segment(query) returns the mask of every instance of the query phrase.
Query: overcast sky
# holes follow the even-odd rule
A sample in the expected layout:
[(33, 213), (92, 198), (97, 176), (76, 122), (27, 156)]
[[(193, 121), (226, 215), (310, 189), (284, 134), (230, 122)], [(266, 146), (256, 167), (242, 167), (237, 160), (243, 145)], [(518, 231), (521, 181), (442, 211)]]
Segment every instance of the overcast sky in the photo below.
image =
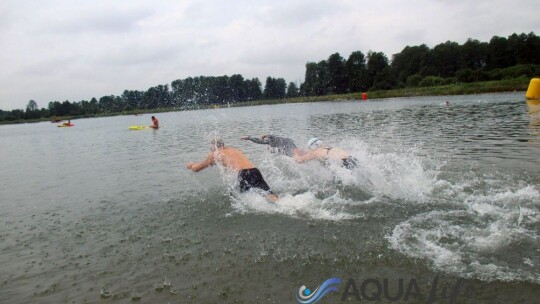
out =
[(426, 44), (431, 47), (449, 40), (463, 44), (469, 37), (487, 42), (494, 36), (507, 37), (514, 33), (540, 33), (540, 18), (537, 0), (313, 0), (247, 0), (243, 1), (191, 0), (68, 1), (64, 0), (1, 0), (0, 8), (0, 109), (25, 108), (29, 100), (34, 99), (40, 107), (47, 107), (48, 101), (79, 101), (107, 95), (120, 95), (126, 89), (143, 91), (160, 84), (170, 84), (173, 80), (196, 76), (215, 76), (240, 74), (246, 78), (258, 77), (264, 85), (267, 76), (284, 78), (288, 82), (303, 82), (306, 62), (327, 59), (332, 53), (339, 52), (345, 59), (354, 51), (359, 50), (366, 54), (371, 50), (385, 53), (390, 58), (407, 46)]

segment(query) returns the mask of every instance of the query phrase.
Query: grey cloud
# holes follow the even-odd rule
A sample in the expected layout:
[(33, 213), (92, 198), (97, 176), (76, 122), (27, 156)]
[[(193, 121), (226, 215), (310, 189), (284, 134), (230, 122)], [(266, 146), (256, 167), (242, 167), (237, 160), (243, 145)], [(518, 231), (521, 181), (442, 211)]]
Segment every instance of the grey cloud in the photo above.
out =
[(118, 47), (108, 48), (106, 52), (101, 52), (92, 59), (92, 63), (100, 65), (113, 66), (125, 66), (140, 65), (148, 63), (155, 64), (162, 62), (170, 62), (182, 53), (187, 46), (188, 45), (180, 43), (178, 44), (168, 43), (157, 45), (146, 44), (142, 43), (131, 43)]
[(337, 17), (344, 7), (337, 1), (331, 1), (320, 0), (316, 1), (301, 1), (297, 2), (291, 1), (287, 1), (277, 4), (269, 9), (258, 13), (257, 16), (266, 26), (285, 27), (299, 26), (308, 23), (316, 23), (324, 18), (330, 18)]
[(144, 90), (153, 85), (169, 83), (175, 79), (204, 75), (242, 74), (245, 78), (258, 77), (263, 80), (268, 76), (285, 78), (288, 82), (303, 79), (306, 61), (321, 61), (337, 51), (345, 58), (353, 51), (382, 51), (390, 58), (405, 47), (424, 43), (431, 47), (448, 40), (464, 43), (468, 37), (488, 41), (493, 35), (506, 36), (516, 32), (540, 32), (535, 0), (490, 0), (468, 1), (462, 0), (384, 0), (378, 1), (356, 0), (271, 0), (205, 1), (135, 0), (123, 1), (7, 0), (0, 3), (0, 42), (3, 46), (0, 55), (0, 80), (4, 85), (0, 91), (0, 109), (22, 108), (29, 99), (42, 100), (70, 99), (77, 100), (109, 94), (120, 94), (125, 89)]
[(6, 30), (12, 26), (14, 20), (12, 15), (9, 11), (4, 8), (0, 8), (0, 32)]
[(106, 9), (96, 9), (88, 11), (77, 10), (71, 11), (66, 15), (54, 16), (56, 15), (47, 16), (46, 19), (51, 24), (42, 30), (47, 32), (57, 34), (65, 33), (70, 34), (82, 34), (88, 32), (93, 32), (103, 34), (120, 33), (135, 30), (138, 22), (152, 15), (152, 12), (141, 9), (127, 9), (123, 10), (118, 8), (108, 8)]

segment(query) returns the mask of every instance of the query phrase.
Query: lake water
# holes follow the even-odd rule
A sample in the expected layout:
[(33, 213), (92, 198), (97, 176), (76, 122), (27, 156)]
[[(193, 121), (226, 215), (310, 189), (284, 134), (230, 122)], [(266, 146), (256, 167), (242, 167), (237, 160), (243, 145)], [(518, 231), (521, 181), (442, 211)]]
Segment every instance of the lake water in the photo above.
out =
[[(415, 281), (419, 290), (402, 303), (427, 303), (430, 289), (438, 277), (437, 303), (451, 303), (442, 297), (457, 281), (472, 292), (459, 294), (458, 303), (538, 303), (540, 289), (540, 114), (529, 113), (521, 93), (441, 97), (400, 98), (368, 101), (307, 103), (203, 110), (157, 114), (163, 127), (158, 130), (128, 131), (130, 125), (150, 124), (150, 115), (72, 120), (76, 127), (57, 129), (56, 124), (44, 123), (0, 126), (0, 267), (0, 303), (156, 303), (295, 303), (297, 290), (304, 285), (313, 290), (330, 277), (342, 278), (337, 292), (326, 295), (323, 303), (338, 303), (353, 278), (364, 304), (377, 297), (378, 285), (387, 280), (391, 296), (399, 293), (399, 279), (403, 279), (405, 288)], [(238, 194), (234, 187), (234, 175), (214, 166), (196, 174), (186, 169), (187, 161), (201, 161), (209, 151), (209, 137), (220, 135), (228, 145), (240, 148), (255, 163), (280, 200), (272, 205), (256, 193)], [(351, 171), (314, 162), (299, 165), (290, 158), (270, 153), (265, 146), (239, 140), (244, 135), (274, 134), (292, 138), (302, 148), (310, 137), (322, 137), (329, 145), (343, 147), (359, 160), (359, 167)], [(383, 294), (378, 303), (391, 303)], [(349, 300), (358, 302), (351, 291)], [(112, 296), (101, 297), (102, 290)]]

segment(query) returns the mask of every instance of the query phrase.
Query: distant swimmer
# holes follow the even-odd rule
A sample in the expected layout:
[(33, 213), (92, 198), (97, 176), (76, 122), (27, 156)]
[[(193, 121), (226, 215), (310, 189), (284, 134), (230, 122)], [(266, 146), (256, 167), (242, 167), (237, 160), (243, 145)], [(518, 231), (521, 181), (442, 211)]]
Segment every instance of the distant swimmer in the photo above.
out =
[(327, 145), (322, 141), (318, 138), (311, 138), (308, 142), (309, 151), (302, 155), (295, 155), (295, 160), (300, 163), (301, 163), (316, 159), (322, 162), (326, 163), (331, 162), (335, 162), (348, 169), (352, 169), (358, 166), (358, 162), (356, 158), (352, 157), (348, 152), (340, 148), (336, 147), (331, 147)]
[(299, 149), (298, 149), (293, 140), (288, 138), (271, 135), (262, 135), (259, 139), (258, 137), (244, 136), (240, 138), (243, 140), (249, 140), (255, 143), (260, 144), (264, 144), (269, 145), (270, 151), (276, 153), (284, 154), (288, 156), (293, 157), (296, 153), (300, 153)]
[(267, 192), (266, 198), (274, 203), (279, 198), (274, 194), (272, 192), (270, 188), (263, 178), (261, 173), (254, 165), (240, 150), (230, 147), (225, 147), (223, 140), (219, 138), (211, 140), (211, 152), (207, 155), (206, 159), (198, 163), (189, 162), (186, 167), (194, 172), (198, 172), (208, 167), (218, 163), (233, 171), (238, 172), (238, 179), (240, 188), (240, 192), (245, 192), (252, 188), (257, 188)]
[(151, 128), (158, 129), (159, 127), (159, 123), (158, 119), (154, 116), (151, 117), (151, 118), (153, 125), (149, 126)]

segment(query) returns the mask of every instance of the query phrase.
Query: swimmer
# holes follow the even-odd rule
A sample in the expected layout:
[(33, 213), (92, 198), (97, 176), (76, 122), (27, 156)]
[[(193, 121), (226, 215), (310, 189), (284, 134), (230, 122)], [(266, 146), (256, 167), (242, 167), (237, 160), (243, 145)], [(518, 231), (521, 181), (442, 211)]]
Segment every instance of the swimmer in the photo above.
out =
[(308, 142), (308, 147), (309, 151), (303, 155), (295, 155), (295, 160), (300, 163), (301, 163), (316, 159), (326, 164), (329, 162), (336, 162), (342, 166), (348, 169), (352, 169), (358, 166), (358, 162), (356, 158), (352, 157), (348, 152), (340, 148), (336, 147), (331, 147), (327, 145), (317, 138), (311, 138)]
[(158, 119), (154, 116), (152, 116), (151, 119), (153, 124), (150, 126), (148, 127), (152, 128), (157, 129), (159, 128), (159, 123)]
[(286, 155), (292, 158), (296, 153), (301, 154), (300, 150), (296, 146), (293, 140), (288, 138), (271, 135), (262, 135), (259, 139), (258, 137), (244, 136), (240, 138), (243, 140), (249, 140), (255, 143), (260, 144), (264, 144), (269, 145), (269, 148), (272, 153), (278, 153)]
[(229, 169), (238, 173), (238, 179), (240, 188), (240, 192), (245, 192), (252, 188), (257, 188), (267, 192), (266, 198), (274, 203), (279, 199), (270, 189), (270, 188), (263, 178), (261, 173), (254, 165), (240, 150), (230, 147), (225, 147), (223, 140), (219, 138), (216, 138), (211, 141), (211, 151), (204, 160), (198, 163), (190, 162), (187, 165), (187, 169), (198, 172), (217, 163), (219, 163)]

